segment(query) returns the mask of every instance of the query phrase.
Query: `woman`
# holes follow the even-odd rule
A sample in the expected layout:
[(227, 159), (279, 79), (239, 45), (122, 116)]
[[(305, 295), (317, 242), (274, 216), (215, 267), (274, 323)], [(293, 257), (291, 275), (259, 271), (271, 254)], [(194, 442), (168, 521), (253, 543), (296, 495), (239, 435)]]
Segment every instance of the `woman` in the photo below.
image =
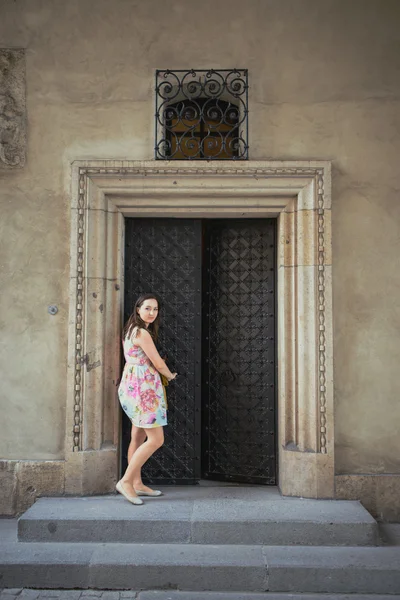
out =
[(123, 345), (126, 362), (118, 392), (119, 399), (123, 409), (132, 422), (132, 438), (128, 453), (128, 466), (122, 478), (116, 485), (117, 491), (133, 504), (144, 504), (138, 496), (158, 496), (162, 493), (144, 485), (141, 478), (141, 468), (154, 452), (164, 444), (163, 426), (167, 425), (166, 402), (160, 374), (164, 375), (169, 381), (174, 380), (177, 374), (170, 371), (154, 345), (158, 337), (160, 303), (154, 294), (146, 294), (139, 297), (132, 313), (123, 330)]

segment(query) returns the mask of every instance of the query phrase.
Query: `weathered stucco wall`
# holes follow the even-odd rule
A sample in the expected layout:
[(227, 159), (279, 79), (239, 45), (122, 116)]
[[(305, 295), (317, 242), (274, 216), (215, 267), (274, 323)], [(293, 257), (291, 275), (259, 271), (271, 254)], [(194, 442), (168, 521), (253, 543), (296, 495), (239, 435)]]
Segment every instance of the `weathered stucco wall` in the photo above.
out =
[[(397, 165), (400, 152), (400, 4), (395, 0), (246, 0), (195, 1), (73, 0), (2, 0), (0, 7), (0, 47), (26, 47), (28, 138), (26, 165), (22, 170), (1, 170), (1, 390), (2, 422), (0, 457), (8, 459), (61, 459), (63, 455), (68, 305), (70, 162), (83, 158), (153, 159), (154, 72), (156, 68), (248, 68), (250, 73), (250, 159), (327, 159), (333, 163), (333, 258), (336, 473), (400, 473), (400, 440), (397, 432), (400, 414), (398, 365), (400, 361), (400, 173)], [(59, 305), (57, 316), (47, 314), (49, 304)]]

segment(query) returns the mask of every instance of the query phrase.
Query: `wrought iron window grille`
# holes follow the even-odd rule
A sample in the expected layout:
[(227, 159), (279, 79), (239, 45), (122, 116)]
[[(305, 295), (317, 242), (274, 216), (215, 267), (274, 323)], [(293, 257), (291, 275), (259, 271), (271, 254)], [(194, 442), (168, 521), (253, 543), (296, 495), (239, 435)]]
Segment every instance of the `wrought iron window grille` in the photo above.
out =
[(156, 70), (155, 159), (163, 160), (248, 160), (248, 73), (247, 69), (207, 70), (195, 70)]

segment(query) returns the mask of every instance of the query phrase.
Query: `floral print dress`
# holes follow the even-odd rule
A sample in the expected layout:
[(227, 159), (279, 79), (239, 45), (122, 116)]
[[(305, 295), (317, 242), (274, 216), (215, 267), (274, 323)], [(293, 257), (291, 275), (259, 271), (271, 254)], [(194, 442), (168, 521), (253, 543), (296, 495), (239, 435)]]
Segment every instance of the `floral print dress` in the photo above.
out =
[[(118, 390), (119, 401), (124, 411), (135, 426), (143, 428), (152, 428), (167, 425), (166, 401), (160, 375), (142, 349), (133, 343), (132, 339), (125, 338), (123, 345), (126, 362)], [(134, 329), (132, 337), (136, 334)]]

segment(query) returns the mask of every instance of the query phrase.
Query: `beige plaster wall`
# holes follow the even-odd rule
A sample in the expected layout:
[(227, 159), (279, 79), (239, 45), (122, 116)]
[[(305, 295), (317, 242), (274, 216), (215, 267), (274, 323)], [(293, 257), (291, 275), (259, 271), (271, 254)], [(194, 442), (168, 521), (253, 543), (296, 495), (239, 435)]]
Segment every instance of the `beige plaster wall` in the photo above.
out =
[[(400, 153), (400, 3), (396, 0), (202, 0), (176, 0), (170, 3), (163, 0), (0, 0), (0, 47), (27, 47), (28, 152), (25, 169), (1, 172), (1, 265), (0, 328), (2, 434), (0, 438), (0, 458), (58, 459), (63, 457), (65, 410), (68, 302), (70, 165), (74, 159), (95, 158), (153, 159), (154, 69), (159, 68), (213, 68), (242, 67), (250, 70), (250, 159), (325, 159), (333, 161), (333, 263), (336, 447), (336, 473), (400, 473), (400, 439), (397, 433), (400, 416), (400, 386), (398, 372), (400, 361), (400, 175), (398, 164)], [(48, 304), (58, 304), (59, 314), (51, 317), (47, 312)]]

